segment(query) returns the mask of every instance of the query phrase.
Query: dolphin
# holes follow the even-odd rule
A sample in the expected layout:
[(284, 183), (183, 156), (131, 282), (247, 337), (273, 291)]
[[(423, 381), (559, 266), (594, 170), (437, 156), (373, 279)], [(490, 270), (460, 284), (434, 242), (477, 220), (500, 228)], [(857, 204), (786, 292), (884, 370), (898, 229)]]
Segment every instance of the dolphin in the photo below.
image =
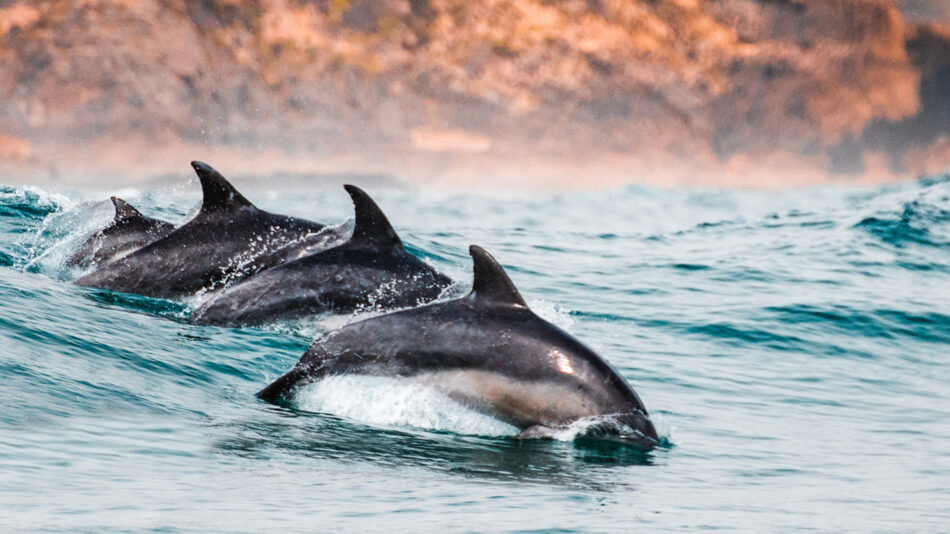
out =
[(474, 280), (471, 292), (465, 297), (374, 317), (344, 327), (313, 343), (293, 369), (256, 394), (270, 403), (287, 400), (296, 388), (333, 374), (356, 374), (397, 377), (416, 381), (436, 389), (459, 402), (521, 428), (520, 437), (546, 437), (578, 420), (591, 421), (596, 430), (647, 447), (659, 444), (657, 433), (642, 401), (626, 380), (607, 362), (575, 338), (533, 313), (499, 264), (484, 249), (473, 245), (469, 248), (474, 261)]
[(79, 267), (84, 269), (93, 266), (99, 267), (111, 263), (140, 248), (165, 236), (174, 229), (174, 225), (164, 221), (147, 217), (122, 199), (114, 196), (110, 198), (115, 210), (115, 217), (108, 225), (91, 236), (65, 261), (68, 267)]
[(336, 232), (319, 223), (293, 217), (271, 213), (257, 208), (243, 196), (217, 171), (205, 163), (194, 161), (192, 165), (201, 183), (203, 199), (199, 213), (191, 220), (162, 238), (101, 269), (75, 280), (75, 284), (158, 298), (179, 298), (202, 289), (214, 289), (293, 258), (297, 255), (327, 247), (339, 238)]
[(387, 309), (422, 304), (436, 299), (453, 281), (405, 251), (400, 239), (379, 207), (364, 191), (354, 185), (344, 185), (355, 206), (355, 219), (353, 233), (349, 240), (337, 246), (269, 269), (249, 277), (217, 294), (197, 309), (190, 318), (193, 323), (223, 326), (252, 326), (279, 319), (295, 319), (330, 311), (340, 313), (350, 312), (363, 308)]

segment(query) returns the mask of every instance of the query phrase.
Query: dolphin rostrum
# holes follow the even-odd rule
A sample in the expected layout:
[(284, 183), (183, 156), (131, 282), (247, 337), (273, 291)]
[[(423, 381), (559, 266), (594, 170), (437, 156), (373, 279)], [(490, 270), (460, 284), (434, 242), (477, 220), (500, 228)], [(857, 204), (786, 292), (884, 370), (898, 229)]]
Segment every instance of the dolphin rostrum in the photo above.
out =
[(342, 313), (364, 308), (386, 309), (422, 304), (436, 299), (453, 281), (405, 251), (400, 239), (379, 207), (364, 191), (354, 185), (345, 185), (355, 206), (355, 219), (353, 233), (349, 240), (337, 246), (269, 269), (249, 277), (216, 295), (193, 313), (191, 319), (194, 323), (224, 326), (252, 326), (275, 320), (300, 318), (329, 311)]
[(383, 315), (350, 324), (313, 343), (294, 368), (258, 393), (259, 398), (273, 402), (288, 398), (296, 388), (330, 375), (353, 374), (398, 377), (423, 383), (470, 407), (492, 415), (521, 429), (521, 437), (550, 436), (552, 432), (587, 417), (602, 422), (601, 429), (647, 447), (658, 443), (658, 435), (644, 405), (629, 383), (608, 363), (568, 333), (533, 314), (500, 265), (483, 249), (474, 245), (469, 249), (474, 261), (473, 291), (461, 298)]

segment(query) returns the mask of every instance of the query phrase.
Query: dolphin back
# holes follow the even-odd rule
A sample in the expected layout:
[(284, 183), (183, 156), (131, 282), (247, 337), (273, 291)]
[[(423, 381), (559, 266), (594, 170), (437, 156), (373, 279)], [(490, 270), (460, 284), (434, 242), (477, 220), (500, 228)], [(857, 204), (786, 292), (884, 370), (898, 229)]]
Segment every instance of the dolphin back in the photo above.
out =
[(312, 237), (326, 229), (325, 225), (299, 218), (276, 214), (258, 209), (242, 195), (218, 172), (206, 164), (195, 161), (192, 165), (200, 180), (203, 194), (201, 209), (195, 217), (177, 229), (105, 267), (78, 279), (75, 284), (159, 298), (178, 298), (203, 289), (217, 289), (273, 266), (294, 254), (290, 247), (296, 244), (311, 250), (332, 240), (328, 235), (319, 239)]
[(196, 309), (190, 318), (193, 323), (223, 326), (254, 326), (277, 320), (292, 320), (327, 312), (348, 313), (363, 309), (388, 309), (422, 304), (436, 299), (453, 281), (432, 267), (405, 251), (399, 238), (381, 209), (363, 190), (351, 185), (345, 185), (354, 203), (355, 217), (353, 233), (349, 240), (334, 247), (277, 266), (250, 277), (228, 288)]

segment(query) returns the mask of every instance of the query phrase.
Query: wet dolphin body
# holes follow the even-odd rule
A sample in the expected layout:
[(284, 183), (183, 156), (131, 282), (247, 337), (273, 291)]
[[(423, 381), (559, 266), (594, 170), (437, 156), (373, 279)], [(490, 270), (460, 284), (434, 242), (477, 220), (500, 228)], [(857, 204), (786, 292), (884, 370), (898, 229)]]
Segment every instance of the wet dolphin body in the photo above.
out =
[(453, 281), (404, 250), (402, 242), (379, 207), (363, 190), (351, 185), (345, 185), (355, 207), (354, 231), (349, 240), (337, 246), (267, 270), (247, 278), (217, 295), (196, 310), (191, 319), (194, 323), (227, 326), (250, 326), (281, 319), (294, 319), (331, 311), (341, 313), (363, 308), (385, 309), (422, 304), (436, 299)]
[(258, 393), (259, 398), (274, 402), (288, 398), (296, 388), (330, 375), (353, 374), (399, 377), (424, 383), (469, 406), (519, 427), (523, 437), (550, 436), (552, 431), (589, 416), (609, 426), (603, 431), (649, 447), (658, 443), (658, 436), (644, 405), (627, 381), (609, 364), (575, 338), (532, 313), (500, 265), (485, 250), (473, 245), (470, 250), (474, 263), (474, 289), (465, 297), (367, 319), (347, 326), (313, 343), (293, 369)]
[(201, 183), (204, 198), (199, 212), (192, 220), (162, 238), (103, 268), (76, 280), (76, 284), (159, 298), (177, 298), (250, 275), (294, 257), (304, 249), (310, 252), (324, 248), (339, 239), (336, 233), (319, 223), (260, 210), (252, 204), (215, 170), (206, 164), (197, 161), (192, 163)]
[(147, 217), (122, 199), (112, 196), (111, 201), (115, 209), (114, 219), (108, 225), (91, 236), (66, 260), (66, 266), (86, 268), (93, 266), (99, 267), (115, 261), (140, 248), (163, 237), (174, 230), (174, 224)]

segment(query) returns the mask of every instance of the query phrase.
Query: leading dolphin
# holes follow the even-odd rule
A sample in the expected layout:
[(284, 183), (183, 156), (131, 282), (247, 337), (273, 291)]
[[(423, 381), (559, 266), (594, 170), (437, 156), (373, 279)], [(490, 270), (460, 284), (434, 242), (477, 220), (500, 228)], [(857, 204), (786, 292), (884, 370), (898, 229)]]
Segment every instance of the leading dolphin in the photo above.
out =
[(327, 376), (346, 373), (407, 378), (435, 388), (462, 403), (521, 428), (523, 437), (550, 436), (553, 432), (583, 418), (600, 420), (600, 429), (645, 446), (657, 445), (658, 435), (644, 405), (627, 381), (608, 363), (568, 333), (534, 315), (500, 265), (483, 249), (474, 245), (469, 249), (474, 261), (473, 290), (465, 297), (367, 319), (347, 326), (312, 344), (294, 368), (258, 393), (259, 398), (276, 402), (289, 396), (296, 388)]
[(405, 251), (400, 239), (379, 207), (364, 191), (354, 185), (344, 185), (354, 204), (355, 218), (353, 233), (349, 240), (332, 248), (274, 267), (249, 277), (218, 294), (196, 310), (191, 317), (193, 323), (223, 326), (252, 326), (279, 319), (295, 319), (330, 311), (341, 313), (372, 307), (378, 309), (403, 307), (425, 303), (437, 298), (453, 281)]
[(200, 211), (193, 219), (164, 237), (99, 270), (78, 279), (75, 284), (144, 295), (155, 298), (177, 298), (233, 281), (294, 258), (302, 249), (313, 252), (339, 239), (335, 232), (319, 223), (260, 210), (239, 193), (222, 175), (205, 163), (194, 161), (192, 165), (201, 183), (203, 199)]
[(115, 210), (115, 215), (110, 224), (89, 237), (66, 261), (66, 266), (86, 268), (93, 266), (99, 267), (111, 263), (140, 248), (165, 236), (174, 229), (174, 225), (164, 221), (147, 217), (122, 199), (114, 196), (110, 198)]

